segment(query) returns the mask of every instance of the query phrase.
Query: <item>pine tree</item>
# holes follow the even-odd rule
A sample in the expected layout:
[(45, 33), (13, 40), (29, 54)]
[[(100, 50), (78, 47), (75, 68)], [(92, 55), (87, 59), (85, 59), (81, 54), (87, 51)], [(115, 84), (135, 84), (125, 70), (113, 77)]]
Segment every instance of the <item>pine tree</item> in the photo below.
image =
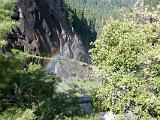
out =
[(0, 0), (0, 4), (1, 2), (0, 7), (0, 47), (2, 47), (5, 43), (6, 45), (6, 39), (5, 41), (6, 35), (6, 33), (10, 31), (16, 24), (16, 22), (12, 21), (10, 15), (11, 17), (12, 10), (14, 6), (15, 0)]
[[(11, 16), (15, 1), (16, 0), (0, 0), (0, 28), (0, 50), (6, 43), (7, 45), (6, 38), (7, 34), (16, 24), (16, 22), (12, 20), (10, 16)], [(10, 58), (0, 55), (0, 83), (4, 83), (7, 78), (15, 69), (17, 65), (13, 59), (11, 58)]]

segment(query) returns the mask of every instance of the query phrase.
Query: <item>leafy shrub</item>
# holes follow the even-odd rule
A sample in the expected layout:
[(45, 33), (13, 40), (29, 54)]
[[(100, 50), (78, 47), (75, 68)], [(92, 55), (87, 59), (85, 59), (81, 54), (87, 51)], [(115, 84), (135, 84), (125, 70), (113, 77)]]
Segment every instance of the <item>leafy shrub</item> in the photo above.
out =
[(21, 109), (26, 109), (28, 108), (33, 109), (34, 113), (39, 117), (45, 117), (49, 114), (51, 114), (51, 108), (50, 108), (52, 96), (55, 92), (56, 80), (53, 76), (46, 73), (42, 70), (41, 70), (39, 66), (30, 64), (28, 68), (23, 70), (16, 70), (18, 71), (14, 73), (7, 83), (5, 83), (4, 87), (1, 87), (0, 90), (1, 94), (0, 95), (0, 100), (2, 111), (14, 107), (23, 108)]
[(35, 118), (34, 111), (33, 111), (30, 109), (23, 110), (21, 109), (11, 108), (13, 109), (9, 109), (5, 111), (1, 116), (0, 114), (0, 119), (3, 120), (34, 120)]
[(65, 118), (65, 120), (101, 120), (100, 116), (97, 114), (92, 114), (88, 115), (79, 117), (78, 116)]
[[(93, 92), (93, 103), (97, 110), (102, 111), (112, 111), (117, 114), (121, 114), (125, 113), (129, 111), (133, 112), (137, 118), (143, 119), (147, 120), (155, 118), (160, 118), (160, 59), (159, 55), (160, 51), (160, 33), (159, 35), (160, 27), (160, 20), (158, 15), (160, 11), (156, 10), (152, 11), (146, 11), (145, 9), (144, 13), (140, 11), (135, 14), (131, 18), (126, 18), (122, 21), (114, 20), (110, 20), (103, 29), (102, 33), (98, 39), (94, 42), (95, 48), (91, 49), (92, 59), (95, 64), (100, 67), (108, 69), (107, 74), (108, 77), (104, 85), (99, 88)], [(143, 14), (146, 12), (148, 14)]]
[(137, 76), (135, 74), (121, 75), (121, 73), (116, 73), (111, 75), (113, 75), (113, 76), (109, 78), (109, 79), (104, 86), (100, 88), (96, 91), (93, 94), (93, 102), (97, 109), (103, 111), (113, 111), (113, 112), (118, 114), (121, 113), (121, 114), (129, 111), (133, 111), (135, 115), (139, 116), (140, 117), (145, 116), (145, 114), (150, 115), (153, 117), (158, 117), (160, 114), (160, 95), (159, 97), (160, 89), (159, 77), (151, 78), (146, 80), (137, 78)]
[(103, 29), (101, 34), (99, 38), (94, 42), (95, 48), (91, 49), (92, 59), (94, 64), (103, 67), (110, 67), (112, 71), (123, 69), (125, 70), (123, 71), (132, 71), (136, 69), (139, 56), (149, 50), (153, 48), (151, 40), (158, 36), (158, 32), (160, 25), (157, 23), (150, 24), (150, 23), (142, 25), (138, 24), (137, 24), (133, 21), (126, 19), (125, 18), (123, 22), (116, 20), (111, 19)]

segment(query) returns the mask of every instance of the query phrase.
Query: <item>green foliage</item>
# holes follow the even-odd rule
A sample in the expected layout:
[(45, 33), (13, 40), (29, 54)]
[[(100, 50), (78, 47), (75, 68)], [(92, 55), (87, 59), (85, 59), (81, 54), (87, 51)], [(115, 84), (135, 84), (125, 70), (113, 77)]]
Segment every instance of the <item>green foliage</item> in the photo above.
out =
[[(114, 18), (119, 18), (123, 21), (114, 20), (110, 20), (104, 28), (102, 34), (94, 44), (96, 47), (91, 50), (93, 60), (96, 65), (103, 67), (110, 68), (108, 74), (108, 81), (102, 86), (93, 92), (93, 105), (99, 110), (105, 111), (110, 110), (118, 114), (131, 110), (140, 118), (145, 119), (149, 119), (152, 117), (159, 117), (160, 115), (160, 71), (160, 58), (159, 54), (160, 50), (159, 35), (159, 21), (158, 12), (154, 11), (147, 14), (147, 19), (147, 20), (142, 21), (146, 16), (144, 16), (140, 13), (136, 14), (138, 16), (132, 16), (133, 20), (121, 18), (121, 12), (128, 12), (135, 4), (135, 0), (129, 1), (125, 0), (121, 1), (114, 0), (110, 1), (104, 0), (99, 1), (97, 0), (71, 0), (65, 0), (65, 9), (69, 10), (67, 14), (70, 21), (71, 21), (72, 25), (78, 34), (83, 33), (87, 39), (84, 40), (94, 39), (97, 31), (106, 23), (103, 22), (111, 16)], [(0, 56), (0, 114), (1, 112), (0, 119), (9, 120), (15, 120), (19, 119), (24, 120), (30, 120), (37, 119), (41, 120), (64, 119), (91, 119), (91, 120), (100, 118), (96, 115), (92, 115), (84, 116), (79, 107), (79, 103), (78, 99), (75, 95), (63, 93), (55, 93), (57, 80), (51, 75), (42, 70), (40, 66), (30, 64), (24, 69), (20, 60), (27, 57), (37, 57), (15, 50), (12, 51), (19, 56), (17, 58)], [(7, 34), (16, 24), (10, 17), (14, 6), (15, 0), (0, 0), (0, 48), (6, 43), (5, 39)], [(79, 88), (84, 89), (91, 90), (89, 85), (97, 87), (94, 83), (88, 82), (84, 84), (80, 82), (75, 83)], [(148, 17), (151, 18), (157, 18), (152, 23)], [(37, 58), (42, 59), (42, 56)], [(152, 12), (155, 14), (151, 15)]]
[(33, 110), (36, 116), (37, 115), (39, 117), (46, 117), (51, 111), (50, 107), (50, 103), (52, 98), (52, 96), (55, 92), (56, 79), (51, 75), (48, 74), (41, 70), (39, 69), (41, 68), (36, 65), (32, 65), (30, 64), (28, 68), (29, 69), (20, 70), (20, 69), (12, 75), (9, 80), (5, 85), (5, 87), (0, 88), (0, 93), (1, 91), (0, 97), (1, 111), (2, 111), (6, 110), (15, 106), (19, 108), (25, 109), (29, 108)]
[[(0, 119), (7, 120), (31, 120), (35, 119), (42, 120), (52, 120), (57, 117), (55, 116), (60, 116), (59, 119), (63, 116), (67, 116), (71, 115), (76, 112), (77, 114), (79, 111), (79, 109), (76, 109), (74, 105), (77, 103), (75, 101), (74, 103), (65, 101), (67, 98), (68, 100), (68, 95), (62, 94), (62, 97), (60, 94), (56, 94), (55, 91), (58, 80), (51, 75), (45, 72), (40, 66), (41, 65), (31, 65), (33, 64), (26, 65), (25, 63), (25, 69), (22, 61), (26, 58), (48, 59), (46, 58), (40, 57), (28, 54), (15, 49), (11, 51), (17, 56), (12, 55), (12, 57), (7, 57), (0, 55), (0, 111)], [(14, 5), (14, 1), (12, 0), (0, 0), (1, 4), (0, 5), (0, 47), (4, 47), (2, 43), (6, 43), (6, 36), (9, 31), (16, 25), (16, 23), (12, 21), (10, 17), (12, 9), (13, 9)]]
[(15, 58), (23, 60), (24, 59), (30, 58), (34, 58), (38, 60), (53, 60), (53, 58), (45, 57), (43, 57), (31, 54), (27, 52), (23, 52), (23, 51), (15, 49), (12, 49), (12, 52), (15, 56)]
[(157, 6), (158, 3), (159, 5), (160, 1), (158, 0), (146, 0), (144, 1), (147, 5), (151, 5), (155, 7)]
[(109, 19), (111, 16), (118, 19), (121, 19), (123, 15), (122, 13), (126, 13), (127, 12), (132, 8), (133, 8), (137, 0), (63, 0), (63, 10), (69, 21), (77, 34), (81, 39), (83, 43), (87, 49), (92, 47), (93, 46), (89, 46), (91, 41), (94, 41), (99, 33), (100, 29), (102, 28), (105, 23), (105, 21)]
[(132, 71), (136, 69), (137, 69), (137, 64), (139, 56), (149, 50), (153, 48), (152, 44), (154, 44), (152, 40), (158, 36), (158, 32), (159, 28), (160, 28), (159, 23), (154, 23), (152, 24), (148, 23), (143, 25), (137, 24), (133, 21), (125, 19), (121, 22), (120, 21), (111, 19), (111, 20), (107, 22), (107, 24), (102, 30), (102, 32), (99, 38), (94, 42), (95, 48), (91, 49), (92, 59), (94, 63), (95, 64), (101, 67), (110, 67), (112, 71), (123, 69), (126, 71)]
[[(6, 44), (6, 40), (5, 39), (8, 31), (9, 32), (16, 24), (15, 22), (11, 20), (10, 16), (11, 14), (11, 10), (12, 10), (14, 6), (15, 0), (0, 0), (0, 28), (0, 50), (2, 46), (3, 47), (4, 44)], [(4, 82), (6, 82), (9, 76), (11, 76), (16, 70), (19, 66), (19, 60), (16, 59), (12, 57), (7, 57), (9, 58), (0, 55), (0, 72), (1, 70), (0, 77), (0, 81), (1, 85), (0, 86), (1, 88), (3, 84), (4, 86)]]
[(16, 24), (17, 23), (11, 20), (10, 16), (12, 12), (11, 12), (14, 6), (15, 0), (0, 0), (0, 4), (1, 2), (0, 7), (0, 47), (2, 47), (5, 43), (6, 45), (5, 36), (6, 38), (6, 33), (10, 31)]
[[(34, 119), (35, 115), (37, 119), (47, 119), (48, 115), (50, 117), (56, 116), (54, 115), (56, 114), (50, 115), (52, 110), (50, 107), (51, 106), (51, 102), (52, 96), (55, 92), (56, 80), (53, 76), (48, 74), (49, 73), (44, 72), (40, 66), (30, 64), (25, 68), (23, 67), (22, 60), (26, 54), (24, 53), (18, 51), (19, 54), (21, 54), (20, 57), (16, 57), (12, 55), (12, 57), (7, 57), (0, 55), (0, 106), (0, 110), (1, 114), (0, 118), (8, 120), (8, 119), (12, 119), (30, 120)], [(6, 37), (7, 33), (17, 24), (15, 22), (11, 20), (10, 16), (14, 7), (15, 0), (0, 0), (0, 47), (2, 47), (6, 41)], [(30, 58), (34, 56), (27, 54)]]
[(94, 42), (95, 48), (91, 49), (92, 59), (95, 64), (100, 67), (108, 69), (107, 72), (107, 79), (104, 85), (99, 88), (93, 92), (93, 103), (97, 110), (102, 111), (111, 111), (117, 114), (121, 114), (125, 113), (129, 111), (133, 112), (138, 119), (143, 119), (147, 120), (156, 118), (160, 120), (160, 57), (159, 55), (160, 51), (160, 37), (159, 33), (160, 29), (160, 20), (159, 13), (160, 11), (156, 10), (149, 11), (148, 8), (144, 10), (139, 10), (132, 14), (130, 18), (126, 18), (122, 21), (111, 19), (102, 30), (100, 37)]
[[(78, 99), (74, 95), (63, 93), (57, 93), (55, 91), (58, 80), (51, 75), (47, 73), (38, 65), (29, 64), (24, 66), (22, 61), (26, 58), (49, 59), (49, 58), (40, 57), (28, 54), (29, 53), (22, 52), (18, 50), (13, 49), (12, 52), (13, 52), (12, 57), (7, 57), (0, 55), (0, 112), (0, 119), (5, 120), (32, 120), (36, 119), (41, 120), (65, 119), (79, 119), (83, 116), (84, 119), (94, 118), (94, 116), (84, 116), (82, 110), (81, 112)], [(0, 48), (6, 44), (6, 39), (7, 33), (17, 24), (11, 20), (10, 16), (12, 12), (14, 5), (15, 1), (11, 0), (0, 0), (1, 4), (0, 5)]]
[(108, 80), (105, 85), (105, 86), (100, 88), (96, 91), (93, 93), (94, 99), (93, 98), (94, 106), (96, 106), (98, 110), (107, 111), (109, 110), (119, 114), (120, 113), (124, 113), (128, 111), (133, 111), (135, 115), (136, 115), (140, 118), (146, 114), (149, 116), (151, 115), (153, 117), (158, 117), (160, 113), (159, 106), (160, 108), (160, 95), (159, 97), (160, 90), (159, 77), (157, 77), (146, 79), (140, 79), (134, 74), (121, 75), (121, 73), (114, 73), (116, 74), (112, 74), (112, 76), (108, 78)]
[(85, 91), (90, 92), (99, 87), (97, 86), (101, 86), (99, 85), (101, 84), (94, 81), (82, 80), (81, 80), (76, 80), (78, 81), (74, 81), (74, 85), (80, 89)]
[(77, 116), (73, 117), (65, 118), (65, 120), (101, 120), (98, 114), (90, 114), (92, 115), (88, 115), (79, 117)]
[(101, 29), (106, 23), (105, 21), (112, 17), (115, 19), (117, 19), (122, 20), (124, 15), (132, 10), (134, 10), (134, 8), (138, 6), (143, 2), (145, 3), (145, 5), (155, 6), (158, 4), (159, 0), (61, 0), (61, 1), (63, 4), (62, 8), (64, 13), (67, 17), (72, 26), (77, 34), (81, 39), (86, 48), (90, 48), (94, 46), (89, 46), (90, 42), (95, 41), (96, 37), (100, 34)]
[(35, 116), (32, 110), (30, 109), (26, 109), (25, 111), (21, 109), (11, 108), (13, 109), (9, 109), (5, 111), (1, 116), (0, 114), (0, 119), (3, 120), (34, 120), (35, 118)]
[[(55, 92), (56, 79), (52, 76), (46, 73), (42, 70), (40, 66), (30, 64), (26, 69), (23, 68), (22, 59), (26, 56), (25, 58), (32, 57), (36, 57), (31, 55), (30, 55), (14, 50), (19, 56), (15, 58), (15, 56), (9, 57), (7, 57), (0, 55), (0, 107), (0, 111), (2, 114), (1, 118), (5, 120), (13, 119), (30, 120), (34, 119), (35, 115), (38, 119), (44, 119), (48, 116), (52, 117), (56, 114), (50, 115), (52, 110), (50, 107), (51, 103), (51, 101), (52, 96)], [(13, 9), (15, 1), (13, 0), (0, 0), (0, 47), (2, 47), (6, 42), (6, 37), (7, 33), (17, 24), (13, 21), (12, 21), (10, 17)], [(16, 109), (13, 108), (16, 107)]]
[[(83, 20), (82, 21), (86, 19), (87, 23), (91, 28), (92, 30), (92, 27), (95, 27), (96, 31), (102, 27), (105, 23), (104, 21), (106, 21), (109, 17), (120, 18), (120, 16), (122, 16), (121, 12), (123, 11), (127, 11), (126, 12), (132, 8), (133, 8), (137, 1), (138, 0), (64, 0), (65, 4), (68, 6), (68, 10), (71, 10), (75, 12), (79, 19)], [(69, 17), (70, 20), (73, 21), (75, 20), (73, 14), (70, 14)], [(96, 25), (94, 26), (90, 26), (91, 24), (89, 23), (93, 22)], [(78, 23), (77, 24), (78, 26)]]
[[(136, 7), (143, 2), (147, 5), (153, 6), (154, 4), (155, 6), (160, 2), (157, 0), (63, 0), (64, 3), (66, 11), (65, 11), (66, 13), (68, 9), (69, 10), (68, 17), (71, 23), (73, 23), (75, 19), (75, 14), (80, 20), (84, 21), (86, 20), (88, 26), (90, 26), (92, 30), (93, 28), (91, 27), (95, 27), (96, 32), (97, 31), (101, 29), (105, 23), (105, 21), (112, 17), (116, 19), (120, 19), (122, 18), (124, 13), (128, 13), (129, 11), (134, 9)], [(81, 24), (77, 23), (75, 24), (78, 24), (74, 27), (82, 27)], [(94, 26), (92, 23), (92, 22), (95, 24)], [(77, 20), (76, 22), (78, 22)]]
[(1, 87), (7, 82), (8, 82), (9, 79), (15, 72), (20, 66), (20, 61), (19, 60), (12, 57), (8, 57), (0, 56), (0, 72), (1, 70), (0, 75), (0, 87)]

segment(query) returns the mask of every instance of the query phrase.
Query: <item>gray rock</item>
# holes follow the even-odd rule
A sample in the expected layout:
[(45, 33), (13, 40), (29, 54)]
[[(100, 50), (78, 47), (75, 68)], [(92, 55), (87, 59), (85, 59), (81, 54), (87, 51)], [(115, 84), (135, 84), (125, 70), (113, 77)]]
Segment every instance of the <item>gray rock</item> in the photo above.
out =
[(103, 120), (115, 120), (116, 115), (114, 113), (110, 112), (101, 112), (100, 115), (102, 119)]
[(91, 103), (83, 103), (81, 104), (80, 105), (80, 106), (83, 111), (83, 112), (87, 114), (92, 112), (92, 107)]
[(102, 74), (98, 74), (97, 71), (98, 70), (100, 70), (94, 66), (81, 62), (75, 60), (67, 59), (59, 57), (55, 57), (54, 59), (50, 61), (46, 67), (46, 70), (51, 73), (56, 75), (57, 77), (61, 78), (61, 80), (66, 82), (69, 83), (73, 82), (75, 80), (86, 80), (95, 81), (99, 82), (99, 83), (103, 81), (103, 79), (104, 79)]

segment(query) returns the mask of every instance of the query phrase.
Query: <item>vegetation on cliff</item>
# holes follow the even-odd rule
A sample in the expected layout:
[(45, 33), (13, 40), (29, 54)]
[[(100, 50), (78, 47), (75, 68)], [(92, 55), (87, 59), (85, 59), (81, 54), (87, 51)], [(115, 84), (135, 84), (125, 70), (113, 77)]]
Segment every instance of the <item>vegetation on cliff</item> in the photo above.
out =
[[(146, 7), (141, 6), (137, 9), (132, 9), (140, 3), (136, 0), (64, 0), (62, 9), (64, 14), (68, 17), (68, 20), (72, 25), (74, 29), (83, 40), (83, 43), (87, 46), (92, 40), (96, 39), (96, 41), (92, 43), (93, 48), (90, 49), (91, 57), (94, 65), (104, 70), (103, 74), (107, 77), (103, 85), (99, 84), (94, 84), (91, 82), (86, 82), (76, 81), (74, 85), (78, 86), (79, 89), (89, 89), (92, 96), (92, 101), (95, 112), (105, 112), (112, 111), (118, 119), (125, 120), (125, 114), (130, 112), (134, 115), (133, 120), (138, 120), (140, 119), (145, 120), (160, 119), (160, 6), (157, 6), (158, 0), (145, 0), (146, 4), (153, 4), (146, 8)], [(52, 75), (43, 70), (40, 65), (36, 65), (31, 63), (27, 65), (23, 65), (23, 57), (25, 56), (32, 57), (32, 55), (26, 54), (18, 51), (19, 57), (14, 56), (16, 55), (7, 56), (0, 54), (0, 119), (5, 120), (32, 120), (36, 119), (41, 120), (51, 120), (55, 119), (60, 120), (66, 119), (67, 120), (79, 120), (98, 120), (100, 119), (98, 115), (86, 115), (84, 111), (79, 108), (79, 98), (72, 92), (65, 93), (56, 91), (59, 80)], [(0, 49), (3, 51), (7, 42), (6, 43), (7, 36), (17, 24), (17, 23), (10, 18), (16, 1), (12, 0), (0, 0)], [(94, 86), (94, 90), (89, 88)], [(126, 13), (126, 17), (123, 13)]]

